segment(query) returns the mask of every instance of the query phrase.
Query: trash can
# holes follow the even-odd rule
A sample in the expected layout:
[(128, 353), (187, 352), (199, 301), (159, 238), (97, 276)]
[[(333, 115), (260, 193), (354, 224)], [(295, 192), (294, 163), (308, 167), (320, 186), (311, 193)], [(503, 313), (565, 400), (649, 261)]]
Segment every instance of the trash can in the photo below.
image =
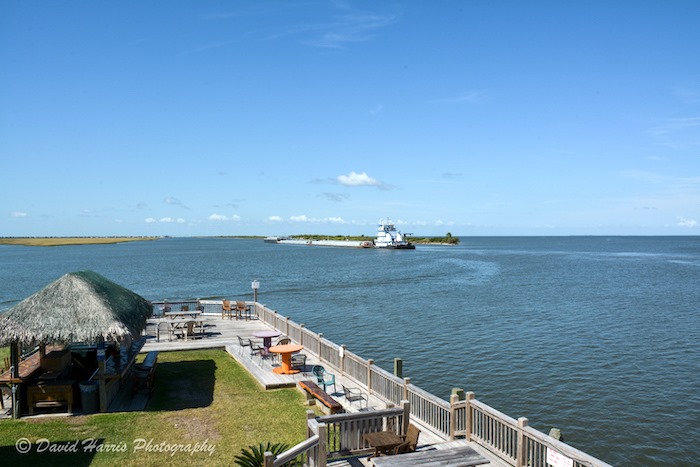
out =
[(84, 413), (95, 413), (98, 411), (99, 403), (99, 383), (96, 381), (86, 381), (80, 383), (81, 400), (82, 408)]

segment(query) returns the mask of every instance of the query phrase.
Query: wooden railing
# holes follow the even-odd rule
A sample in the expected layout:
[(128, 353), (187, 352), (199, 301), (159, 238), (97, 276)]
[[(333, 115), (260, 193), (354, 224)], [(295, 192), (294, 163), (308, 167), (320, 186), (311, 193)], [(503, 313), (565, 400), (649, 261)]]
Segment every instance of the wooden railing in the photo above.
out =
[[(259, 303), (249, 303), (254, 307), (255, 313), (260, 320), (282, 332), (296, 342), (304, 345), (305, 351), (312, 355), (323, 365), (354, 381), (372, 395), (392, 405), (399, 405), (403, 399), (409, 402), (410, 416), (446, 440), (464, 437), (481, 445), (493, 452), (506, 462), (516, 467), (547, 467), (547, 455), (562, 455), (573, 460), (573, 467), (593, 466), (610, 467), (606, 463), (538, 431), (530, 427), (526, 418), (514, 419), (476, 400), (473, 393), (467, 392), (467, 400), (460, 400), (455, 396), (448, 402), (410, 383), (410, 378), (401, 378), (375, 365), (372, 359), (366, 360), (348, 350), (345, 345), (338, 345), (324, 338), (322, 334), (318, 334)], [(306, 440), (306, 453), (315, 448), (322, 457), (321, 451), (333, 448), (326, 445), (331, 441), (336, 442), (336, 435), (327, 434), (327, 439), (320, 438), (317, 445)], [(308, 454), (308, 460), (303, 462), (307, 465), (320, 465), (315, 454)], [(324, 424), (330, 434), (334, 430), (323, 422), (318, 425)], [(182, 302), (167, 302), (177, 307)], [(344, 439), (345, 446), (349, 446), (350, 440)], [(216, 307), (204, 301), (206, 307)], [(274, 466), (284, 465), (275, 461)]]
[(385, 431), (392, 431), (399, 435), (404, 435), (407, 431), (409, 415), (409, 405), (408, 401), (403, 401), (401, 407), (365, 412), (337, 414), (319, 417), (315, 417), (313, 411), (307, 411), (307, 439), (275, 457), (271, 452), (265, 452), (265, 467), (299, 466), (318, 467), (325, 467), (327, 460), (344, 456), (371, 453), (372, 449), (364, 439), (364, 434), (372, 432)]

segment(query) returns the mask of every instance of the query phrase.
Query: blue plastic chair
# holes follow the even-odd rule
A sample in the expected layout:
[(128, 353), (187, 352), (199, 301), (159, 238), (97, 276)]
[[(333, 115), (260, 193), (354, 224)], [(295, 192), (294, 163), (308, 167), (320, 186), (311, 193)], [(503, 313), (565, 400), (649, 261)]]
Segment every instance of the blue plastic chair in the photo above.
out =
[(336, 392), (335, 379), (335, 375), (330, 373), (326, 372), (322, 366), (317, 365), (313, 367), (312, 372), (317, 378), (317, 384), (323, 386), (323, 390), (327, 393), (327, 387), (332, 385), (334, 389), (334, 392)]

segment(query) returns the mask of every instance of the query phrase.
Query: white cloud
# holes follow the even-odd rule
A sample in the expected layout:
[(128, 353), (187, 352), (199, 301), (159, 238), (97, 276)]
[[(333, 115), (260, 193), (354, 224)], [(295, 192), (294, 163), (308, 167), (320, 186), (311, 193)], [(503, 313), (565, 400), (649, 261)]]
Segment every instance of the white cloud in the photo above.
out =
[(341, 175), (336, 178), (342, 184), (346, 186), (380, 186), (381, 182), (369, 176), (368, 176), (366, 172), (358, 173), (353, 171), (346, 175)]
[(268, 221), (275, 222), (282, 222), (282, 218), (279, 216), (270, 216), (269, 218), (268, 216)]
[(237, 215), (233, 215), (230, 217), (225, 216), (227, 215), (216, 214), (216, 213), (209, 216), (209, 220), (216, 221), (239, 221), (241, 216)]
[(680, 227), (685, 227), (692, 228), (697, 226), (698, 225), (698, 221), (692, 219), (688, 219), (683, 217), (679, 217), (678, 220), (678, 224), (676, 224)]
[(23, 212), (15, 211), (11, 213), (11, 217), (18, 218), (24, 218), (30, 216), (25, 212)]
[(171, 223), (175, 220), (169, 217), (164, 217), (159, 220), (159, 222), (164, 223)]
[(307, 222), (308, 220), (307, 216), (303, 215), (298, 215), (300, 216), (290, 216), (290, 220), (294, 222)]
[(146, 218), (145, 221), (147, 223), (155, 223), (158, 221), (154, 218), (150, 217), (148, 218)]

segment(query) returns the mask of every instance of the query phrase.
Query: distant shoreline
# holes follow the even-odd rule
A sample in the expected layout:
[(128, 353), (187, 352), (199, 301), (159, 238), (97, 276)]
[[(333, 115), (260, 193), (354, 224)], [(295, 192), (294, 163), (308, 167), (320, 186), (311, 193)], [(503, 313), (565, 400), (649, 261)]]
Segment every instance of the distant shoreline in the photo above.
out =
[(13, 237), (11, 238), (0, 238), (0, 245), (42, 246), (57, 246), (78, 245), (101, 244), (112, 244), (128, 242), (157, 240), (162, 237)]

